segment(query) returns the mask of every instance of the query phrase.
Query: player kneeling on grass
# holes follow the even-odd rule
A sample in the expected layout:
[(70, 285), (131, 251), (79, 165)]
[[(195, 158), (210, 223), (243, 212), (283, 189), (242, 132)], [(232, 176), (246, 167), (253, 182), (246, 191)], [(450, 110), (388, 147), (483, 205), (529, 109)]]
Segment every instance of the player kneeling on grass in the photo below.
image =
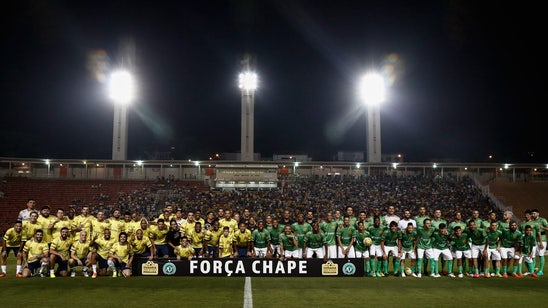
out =
[(118, 277), (117, 270), (119, 269), (124, 277), (131, 277), (131, 266), (133, 258), (133, 253), (131, 248), (127, 240), (127, 233), (121, 232), (119, 236), (119, 241), (116, 243), (114, 243), (108, 255), (108, 262), (109, 268), (113, 271), (112, 277)]
[(71, 250), (71, 258), (69, 259), (70, 273), (71, 278), (76, 276), (76, 266), (82, 266), (82, 273), (84, 277), (88, 277), (88, 269), (91, 264), (93, 272), (92, 277), (94, 279), (97, 275), (97, 271), (95, 262), (93, 260), (89, 241), (87, 241), (87, 231), (79, 231), (79, 240), (72, 243)]
[(257, 258), (271, 258), (272, 254), (270, 243), (270, 233), (266, 230), (264, 225), (264, 221), (259, 220), (258, 224), (258, 228), (252, 232), (252, 237), (250, 242), (252, 257)]
[(195, 249), (191, 246), (189, 241), (187, 237), (182, 235), (181, 240), (181, 245), (179, 246), (175, 249), (175, 253), (177, 257), (177, 260), (186, 259), (190, 260), (194, 257), (195, 253)]
[(22, 230), (22, 221), (17, 221), (12, 228), (8, 229), (4, 235), (2, 244), (1, 249), (1, 258), (0, 263), (2, 272), (0, 273), (0, 277), (5, 277), (7, 270), (7, 258), (12, 250), (16, 260), (16, 277), (21, 277), (22, 267), (22, 247), (23, 243), (22, 238), (23, 233)]
[(284, 229), (284, 233), (280, 234), (280, 260), (291, 259), (297, 259), (299, 258), (297, 234), (293, 232), (293, 231), (290, 225), (285, 225)]
[(29, 277), (33, 275), (37, 272), (39, 273), (41, 277), (44, 277), (43, 270), (48, 267), (49, 259), (49, 252), (48, 243), (43, 241), (43, 232), (41, 229), (37, 229), (34, 234), (33, 238), (25, 243), (23, 250), (23, 260), (26, 265), (23, 270), (23, 277)]
[(303, 252), (302, 254), (303, 258), (313, 258), (314, 256), (319, 259), (327, 260), (328, 248), (324, 235), (321, 231), (319, 225), (319, 221), (312, 221), (312, 231), (309, 231), (305, 236), (303, 246)]
[(50, 278), (55, 278), (55, 264), (57, 264), (57, 270), (58, 274), (65, 278), (68, 274), (68, 263), (70, 255), (70, 248), (72, 244), (72, 240), (69, 236), (69, 230), (67, 227), (63, 227), (60, 232), (60, 236), (54, 239), (51, 244), (49, 253), (50, 255)]

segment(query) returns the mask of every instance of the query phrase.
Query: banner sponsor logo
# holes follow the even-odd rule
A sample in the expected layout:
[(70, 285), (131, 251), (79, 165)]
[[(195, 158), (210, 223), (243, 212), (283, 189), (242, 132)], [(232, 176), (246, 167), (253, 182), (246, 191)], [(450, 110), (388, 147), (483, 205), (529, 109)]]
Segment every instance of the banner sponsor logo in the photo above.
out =
[(158, 264), (151, 261), (147, 261), (147, 262), (142, 264), (141, 267), (141, 274), (144, 275), (158, 275), (159, 271), (159, 269)]

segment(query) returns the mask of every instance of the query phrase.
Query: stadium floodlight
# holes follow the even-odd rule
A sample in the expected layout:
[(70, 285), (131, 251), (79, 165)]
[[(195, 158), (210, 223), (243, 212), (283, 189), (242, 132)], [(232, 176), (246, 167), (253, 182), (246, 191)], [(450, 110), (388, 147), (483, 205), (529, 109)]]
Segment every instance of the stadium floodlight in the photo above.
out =
[(385, 101), (386, 95), (386, 88), (384, 79), (381, 75), (377, 73), (371, 72), (363, 76), (360, 82), (359, 89), (359, 97), (362, 102), (367, 105), (377, 105)]
[(366, 105), (367, 111), (366, 119), (367, 131), (367, 161), (370, 163), (380, 163), (382, 159), (381, 148), (380, 117), (380, 104), (386, 99), (386, 91), (385, 82), (383, 76), (377, 73), (371, 72), (364, 75), (359, 82), (358, 95), (361, 102)]
[(242, 90), (246, 91), (251, 92), (256, 90), (258, 86), (258, 77), (256, 73), (250, 71), (246, 71), (239, 74), (239, 88)]
[(128, 70), (119, 70), (112, 73), (108, 84), (109, 96), (114, 103), (113, 141), (112, 144), (112, 160), (127, 160), (128, 122), (127, 116), (128, 112), (127, 106), (136, 98), (136, 89), (134, 77)]
[(109, 84), (109, 96), (115, 103), (120, 104), (129, 104), (134, 100), (135, 96), (135, 82), (132, 75), (129, 71), (123, 70), (119, 70), (121, 71), (116, 71), (111, 74)]

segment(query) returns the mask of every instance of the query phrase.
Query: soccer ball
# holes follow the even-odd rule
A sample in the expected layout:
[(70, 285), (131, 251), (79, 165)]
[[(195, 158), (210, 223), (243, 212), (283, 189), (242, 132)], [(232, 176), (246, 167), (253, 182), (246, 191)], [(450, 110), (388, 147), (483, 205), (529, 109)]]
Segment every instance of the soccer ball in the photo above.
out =
[(371, 246), (372, 244), (372, 239), (370, 237), (366, 237), (365, 239), (364, 237), (363, 243), (367, 246)]
[(412, 271), (410, 267), (405, 267), (404, 271), (407, 276), (411, 276), (412, 275)]

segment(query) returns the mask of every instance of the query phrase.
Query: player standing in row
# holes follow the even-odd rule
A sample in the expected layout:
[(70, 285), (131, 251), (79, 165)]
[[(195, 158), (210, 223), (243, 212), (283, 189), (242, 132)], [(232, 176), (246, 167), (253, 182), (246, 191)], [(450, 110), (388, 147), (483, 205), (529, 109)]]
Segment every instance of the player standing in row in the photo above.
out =
[(23, 238), (23, 227), (21, 221), (16, 221), (13, 227), (7, 230), (3, 238), (1, 249), (1, 256), (0, 263), (1, 269), (0, 278), (6, 277), (7, 271), (7, 259), (10, 253), (13, 252), (13, 254), (16, 259), (16, 277), (22, 277), (22, 266)]

